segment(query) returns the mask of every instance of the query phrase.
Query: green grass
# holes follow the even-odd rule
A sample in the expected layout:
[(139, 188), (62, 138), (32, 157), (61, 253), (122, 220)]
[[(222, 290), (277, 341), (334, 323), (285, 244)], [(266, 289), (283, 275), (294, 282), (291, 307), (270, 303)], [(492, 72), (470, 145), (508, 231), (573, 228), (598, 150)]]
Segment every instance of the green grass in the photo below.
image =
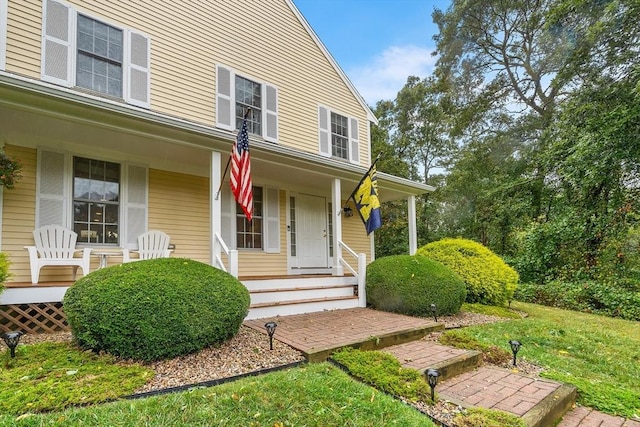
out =
[(476, 326), (447, 332), (448, 339), (461, 341), (476, 340), (485, 345), (496, 345), (508, 350), (509, 339), (516, 339), (524, 343), (518, 356), (545, 368), (542, 376), (565, 383), (574, 384), (578, 389), (578, 403), (611, 414), (629, 417), (640, 417), (640, 323), (548, 307), (522, 303), (514, 303), (514, 308), (527, 312), (529, 316), (523, 319)]
[(322, 363), (267, 374), (213, 387), (131, 401), (122, 401), (86, 408), (75, 408), (56, 413), (17, 417), (0, 416), (0, 426), (40, 426), (53, 425), (76, 426), (212, 426), (362, 426), (434, 426), (427, 417), (411, 407), (353, 379), (337, 368), (327, 363)]
[(132, 393), (146, 382), (153, 374), (151, 370), (138, 366), (128, 366), (116, 364), (114, 358), (106, 355), (98, 356), (90, 352), (82, 352), (70, 344), (54, 343), (43, 343), (16, 347), (16, 358), (10, 358), (8, 351), (0, 353), (0, 414), (13, 414), (17, 415), (27, 412), (38, 412), (62, 409), (71, 404), (84, 404), (102, 402)]

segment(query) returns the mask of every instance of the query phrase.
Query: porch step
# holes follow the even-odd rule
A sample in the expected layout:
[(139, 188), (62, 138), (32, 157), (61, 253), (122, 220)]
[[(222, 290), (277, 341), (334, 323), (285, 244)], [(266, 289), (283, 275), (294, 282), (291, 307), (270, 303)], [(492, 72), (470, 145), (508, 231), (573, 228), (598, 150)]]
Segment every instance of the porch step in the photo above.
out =
[(330, 310), (353, 308), (358, 307), (358, 296), (338, 296), (334, 297), (323, 297), (291, 300), (287, 300), (250, 304), (249, 312), (245, 320), (264, 318), (276, 316), (284, 316)]

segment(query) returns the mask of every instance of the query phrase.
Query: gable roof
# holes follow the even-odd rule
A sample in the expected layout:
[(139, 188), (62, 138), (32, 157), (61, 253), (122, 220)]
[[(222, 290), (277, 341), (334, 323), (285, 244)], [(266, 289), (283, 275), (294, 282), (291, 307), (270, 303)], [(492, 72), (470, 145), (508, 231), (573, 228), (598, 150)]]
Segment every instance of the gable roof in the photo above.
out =
[(377, 125), (379, 122), (364, 99), (336, 61), (305, 18), (295, 5), (292, 0), (285, 0), (285, 2), (291, 9), (300, 22), (329, 62), (347, 86), (354, 96), (366, 111), (368, 120)]

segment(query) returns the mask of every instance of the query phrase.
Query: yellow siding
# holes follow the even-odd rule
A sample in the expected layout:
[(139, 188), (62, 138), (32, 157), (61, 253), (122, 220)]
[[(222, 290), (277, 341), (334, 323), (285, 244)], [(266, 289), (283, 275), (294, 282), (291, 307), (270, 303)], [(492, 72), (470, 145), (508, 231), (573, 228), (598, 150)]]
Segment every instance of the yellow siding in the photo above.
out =
[[(32, 234), (35, 222), (36, 161), (37, 157), (36, 150), (10, 145), (5, 145), (4, 149), (7, 155), (12, 158), (19, 159), (22, 165), (22, 177), (16, 184), (14, 189), (9, 190), (3, 189), (2, 234), (2, 251), (9, 255), (11, 276), (9, 282), (31, 282), (28, 252), (23, 247), (27, 245), (34, 245)], [(68, 274), (65, 278), (59, 280), (70, 280), (70, 267), (68, 272), (61, 269), (42, 269), (42, 279), (50, 277), (48, 272)]]
[(150, 169), (149, 178), (148, 229), (162, 230), (171, 236), (171, 243), (176, 245), (176, 249), (171, 256), (189, 258), (207, 263), (210, 261), (209, 180), (202, 177)]
[(239, 250), (238, 259), (239, 257), (239, 275), (244, 276), (282, 275), (287, 275), (287, 258), (286, 235), (286, 198), (284, 190), (279, 192), (280, 224), (280, 254), (266, 253), (259, 251)]
[[(361, 159), (364, 165), (368, 160), (369, 125), (365, 111), (284, 0), (254, 1), (233, 0), (201, 2), (184, 1), (162, 2), (149, 0), (114, 2), (109, 0), (69, 1), (79, 10), (112, 24), (142, 31), (151, 37), (151, 108), (155, 111), (180, 117), (210, 126), (215, 123), (215, 65), (220, 64), (232, 67), (238, 73), (254, 79), (276, 85), (279, 91), (279, 143), (312, 153), (318, 153), (317, 105), (322, 104), (335, 111), (358, 119)], [(38, 78), (40, 73), (42, 5), (40, 0), (9, 1), (9, 18), (7, 60), (7, 71)]]
[[(352, 217), (343, 217), (342, 222), (342, 232), (343, 242), (352, 249), (355, 253), (365, 253), (367, 263), (371, 263), (371, 249), (370, 236), (367, 235), (366, 230), (362, 221), (356, 211)], [(343, 257), (352, 265), (356, 265), (354, 259), (348, 253), (343, 253)], [(343, 201), (343, 205), (346, 203)]]

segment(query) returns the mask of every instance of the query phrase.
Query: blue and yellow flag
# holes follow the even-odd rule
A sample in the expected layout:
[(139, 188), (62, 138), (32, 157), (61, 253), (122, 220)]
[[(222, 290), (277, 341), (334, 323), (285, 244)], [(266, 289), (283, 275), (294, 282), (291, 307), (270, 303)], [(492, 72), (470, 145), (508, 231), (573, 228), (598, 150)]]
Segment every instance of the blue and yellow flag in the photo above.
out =
[(356, 208), (363, 221), (368, 234), (381, 227), (382, 223), (381, 215), (380, 202), (378, 196), (377, 180), (375, 162), (362, 179), (357, 187), (351, 195), (355, 203)]

